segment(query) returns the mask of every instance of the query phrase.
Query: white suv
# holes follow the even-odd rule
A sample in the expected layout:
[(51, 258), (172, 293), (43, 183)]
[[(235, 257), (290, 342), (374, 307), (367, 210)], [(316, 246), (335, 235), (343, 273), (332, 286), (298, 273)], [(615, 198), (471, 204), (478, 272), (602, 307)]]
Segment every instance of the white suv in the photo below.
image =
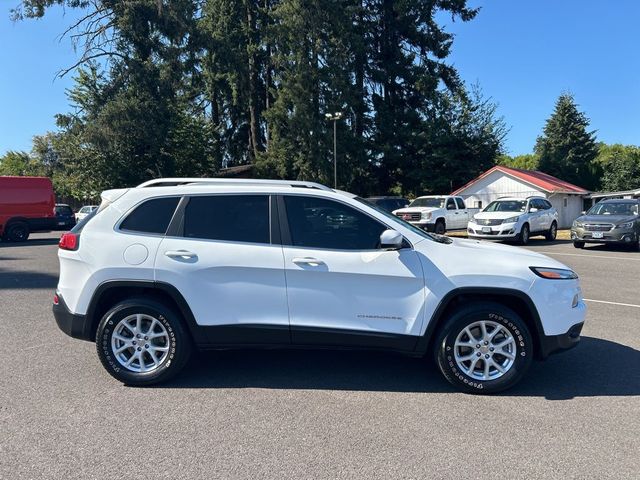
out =
[(169, 379), (185, 365), (193, 349), (223, 349), (235, 347), (323, 347), (392, 350), (420, 356), (431, 351), (446, 379), (464, 391), (495, 392), (512, 386), (522, 377), (532, 360), (577, 345), (586, 310), (576, 274), (559, 262), (539, 254), (507, 246), (431, 235), (351, 194), (306, 182), (187, 179), (160, 179), (129, 189), (105, 191), (100, 209), (60, 239), (60, 278), (52, 309), (59, 327), (70, 336), (96, 342), (99, 358), (110, 375), (131, 385), (148, 385)]
[(467, 227), (467, 233), (470, 238), (477, 238), (501, 240), (515, 240), (524, 246), (528, 243), (531, 236), (544, 235), (549, 242), (555, 240), (557, 234), (558, 218), (558, 213), (548, 200), (541, 197), (520, 198), (508, 197), (500, 198), (492, 202), (480, 212), (473, 216)]

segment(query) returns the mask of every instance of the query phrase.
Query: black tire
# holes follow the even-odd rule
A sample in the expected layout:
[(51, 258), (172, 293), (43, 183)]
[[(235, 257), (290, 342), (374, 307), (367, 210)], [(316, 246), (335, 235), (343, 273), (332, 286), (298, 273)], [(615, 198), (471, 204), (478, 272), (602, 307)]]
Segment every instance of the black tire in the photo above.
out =
[(518, 236), (518, 243), (521, 245), (526, 245), (529, 243), (530, 237), (530, 228), (528, 223), (526, 223), (522, 226), (520, 234)]
[(585, 246), (585, 242), (581, 241), (574, 241), (573, 244), (574, 248), (579, 249), (583, 249)]
[(30, 233), (29, 227), (27, 223), (23, 222), (16, 222), (11, 224), (7, 227), (4, 235), (4, 239), (8, 241), (15, 242), (23, 242), (28, 240)]
[[(531, 364), (533, 357), (533, 344), (530, 332), (522, 318), (512, 310), (498, 303), (490, 302), (477, 302), (456, 310), (446, 322), (439, 332), (434, 345), (436, 362), (443, 375), (450, 383), (463, 392), (478, 393), (492, 393), (502, 391), (512, 387), (521, 379)], [(515, 357), (505, 373), (494, 379), (484, 380), (473, 377), (460, 368), (454, 356), (455, 341), (458, 336), (465, 328), (483, 320), (491, 322), (502, 327), (511, 334), (515, 342), (513, 354)], [(492, 361), (494, 354), (497, 361), (508, 361), (498, 353), (490, 353)], [(470, 349), (470, 354), (474, 354), (476, 348), (475, 347), (461, 347)], [(482, 352), (477, 362), (484, 361)], [(477, 368), (483, 368), (484, 364)]]
[[(118, 303), (114, 306), (104, 315), (99, 324), (96, 336), (96, 344), (98, 356), (104, 367), (111, 376), (128, 385), (137, 386), (151, 385), (167, 381), (182, 370), (188, 361), (192, 351), (191, 339), (184, 326), (182, 317), (171, 309), (159, 302), (146, 298), (132, 298)], [(160, 356), (160, 362), (158, 366), (147, 372), (143, 373), (133, 371), (122, 364), (113, 352), (112, 343), (112, 336), (120, 321), (131, 315), (137, 314), (147, 315), (156, 319), (161, 325), (160, 329), (164, 328), (169, 339), (158, 346), (169, 347), (166, 356)], [(145, 361), (150, 359), (151, 352), (143, 352), (142, 356), (147, 355)], [(135, 348), (140, 350), (145, 346)], [(131, 353), (128, 349), (125, 354)]]
[(446, 233), (446, 228), (445, 221), (439, 218), (436, 222), (434, 231), (436, 234), (443, 235)]
[(545, 237), (547, 241), (553, 241), (556, 239), (557, 235), (557, 223), (554, 221), (551, 226), (549, 230), (546, 232)]

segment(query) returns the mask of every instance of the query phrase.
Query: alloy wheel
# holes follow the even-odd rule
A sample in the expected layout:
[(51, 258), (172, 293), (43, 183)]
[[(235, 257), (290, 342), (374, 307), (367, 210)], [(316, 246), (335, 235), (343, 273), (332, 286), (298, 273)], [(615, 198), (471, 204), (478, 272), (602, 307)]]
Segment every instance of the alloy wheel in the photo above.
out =
[(516, 358), (516, 341), (510, 331), (500, 323), (486, 320), (473, 323), (466, 327), (457, 335), (454, 346), (454, 358), (459, 369), (469, 377), (479, 380), (492, 380), (502, 377), (512, 368)]
[(169, 335), (165, 326), (155, 317), (145, 314), (133, 314), (124, 318), (116, 325), (111, 338), (112, 353), (120, 364), (129, 371), (140, 373), (150, 372), (158, 368), (166, 358), (170, 349)]

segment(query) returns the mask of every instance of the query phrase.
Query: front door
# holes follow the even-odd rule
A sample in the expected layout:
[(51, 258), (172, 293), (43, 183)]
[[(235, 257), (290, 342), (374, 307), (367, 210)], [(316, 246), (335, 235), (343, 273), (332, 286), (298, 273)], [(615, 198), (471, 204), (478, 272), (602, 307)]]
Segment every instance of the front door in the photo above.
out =
[(184, 226), (177, 235), (165, 237), (159, 247), (155, 264), (156, 281), (165, 282), (176, 287), (188, 303), (198, 324), (210, 342), (217, 344), (242, 343), (290, 343), (282, 246), (271, 242), (270, 215), (270, 199), (268, 195), (220, 195), (192, 196), (184, 211)]
[(280, 216), (288, 228), (283, 229), (283, 248), (292, 339), (294, 344), (351, 345), (395, 347), (402, 349), (412, 349), (420, 330), (424, 312), (425, 289), (421, 264), (415, 251), (408, 247), (395, 251), (385, 251), (378, 248), (380, 234), (388, 228), (376, 219), (345, 203), (318, 197), (286, 195), (278, 205), (287, 213)]

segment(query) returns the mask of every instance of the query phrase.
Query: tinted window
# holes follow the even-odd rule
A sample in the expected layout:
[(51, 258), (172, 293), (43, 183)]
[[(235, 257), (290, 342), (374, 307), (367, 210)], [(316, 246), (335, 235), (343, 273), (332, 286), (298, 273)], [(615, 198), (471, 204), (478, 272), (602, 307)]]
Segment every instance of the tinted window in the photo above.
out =
[(338, 202), (319, 198), (299, 196), (286, 196), (285, 201), (291, 237), (294, 246), (302, 247), (353, 250), (366, 250), (378, 248), (380, 235), (387, 227), (365, 214), (353, 208)]
[(259, 243), (270, 243), (269, 212), (269, 197), (265, 195), (218, 195), (214, 196), (199, 196), (191, 197), (185, 212), (184, 237), (230, 241)]
[(546, 200), (543, 200), (541, 201), (544, 206), (545, 209), (551, 209), (552, 207), (551, 203), (550, 202)]
[(453, 199), (452, 200), (451, 198), (447, 200), (446, 208), (449, 209), (454, 209), (456, 208)]
[(56, 214), (61, 215), (71, 215), (73, 214), (72, 209), (68, 206), (56, 206), (55, 209)]
[(458, 208), (463, 210), (467, 208), (466, 207), (462, 199), (457, 197), (456, 196), (456, 200), (455, 198)]
[(149, 200), (140, 205), (121, 223), (120, 228), (122, 230), (132, 231), (145, 233), (162, 234), (166, 232), (167, 228), (179, 201), (179, 197), (168, 197)]

